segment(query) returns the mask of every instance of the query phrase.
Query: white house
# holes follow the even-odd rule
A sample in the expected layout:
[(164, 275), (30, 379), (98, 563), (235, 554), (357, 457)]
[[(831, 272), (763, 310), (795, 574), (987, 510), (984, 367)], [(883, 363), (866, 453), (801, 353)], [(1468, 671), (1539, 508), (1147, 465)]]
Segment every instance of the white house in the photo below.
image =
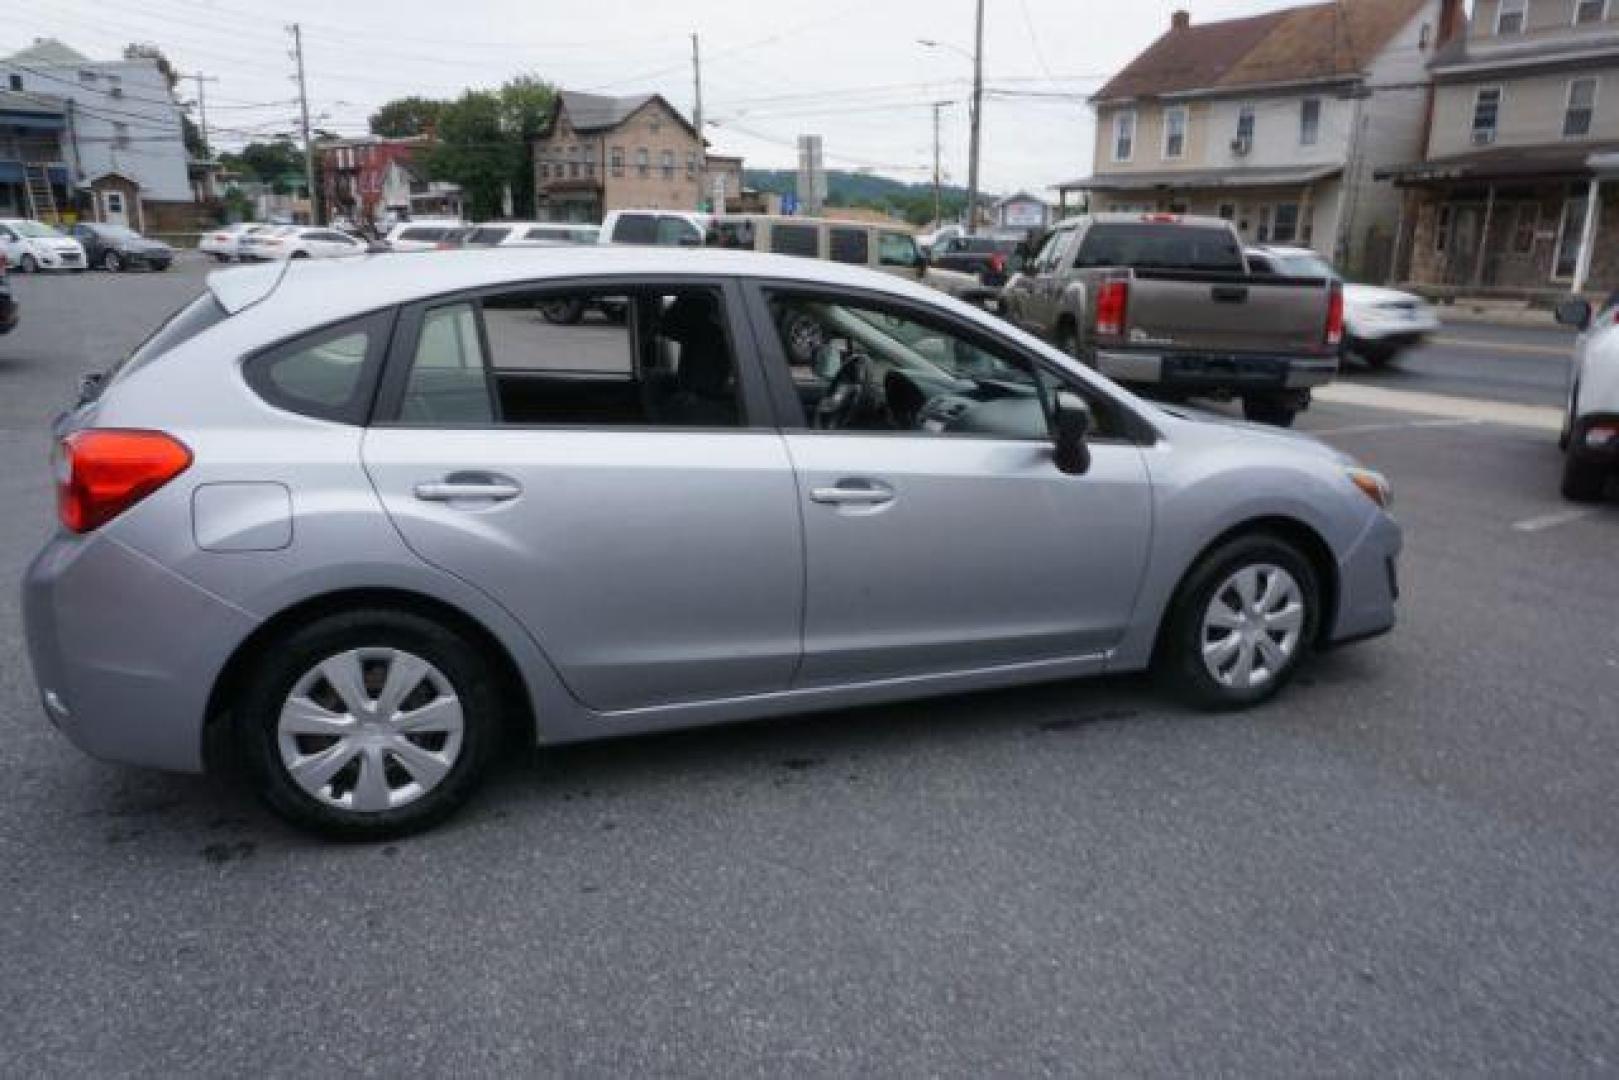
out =
[(1439, 45), (1441, 0), (1336, 0), (1196, 26), (1185, 11), (1174, 12), (1169, 30), (1104, 85), (1091, 99), (1098, 119), (1092, 175), (1056, 186), (1061, 192), (1086, 191), (1093, 210), (1167, 210), (1212, 214), (1232, 219), (1248, 241), (1307, 245), (1359, 273), (1381, 277), (1391, 259), (1399, 215), (1397, 192), (1373, 176), (1381, 167), (1407, 161), (1422, 146), (1429, 85), (1425, 65)]
[(188, 227), (195, 211), (182, 123), (182, 112), (156, 62), (150, 59), (94, 61), (53, 39), (41, 39), (29, 48), (0, 60), (0, 86), (17, 102), (49, 103), (62, 113), (61, 162), (47, 163), (65, 171), (69, 206), (56, 206), (58, 212), (74, 210), (98, 220), (113, 221), (152, 231)]

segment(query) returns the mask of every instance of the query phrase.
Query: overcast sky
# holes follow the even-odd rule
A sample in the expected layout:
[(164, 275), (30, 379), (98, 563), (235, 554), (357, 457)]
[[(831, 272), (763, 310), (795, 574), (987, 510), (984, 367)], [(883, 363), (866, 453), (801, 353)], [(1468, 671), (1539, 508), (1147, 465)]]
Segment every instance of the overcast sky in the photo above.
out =
[[(46, 36), (56, 37), (93, 58), (111, 58), (134, 39), (159, 44), (183, 71), (217, 76), (206, 90), (216, 146), (292, 129), (295, 92), (286, 23), (303, 25), (311, 104), (321, 126), (342, 134), (363, 134), (368, 114), (382, 101), (409, 94), (448, 96), (528, 72), (566, 88), (621, 94), (658, 91), (689, 115), (693, 99), (690, 33), (700, 34), (705, 115), (714, 152), (742, 154), (750, 167), (792, 167), (797, 134), (822, 134), (829, 168), (863, 168), (914, 181), (931, 177), (932, 101), (954, 101), (942, 111), (943, 161), (948, 180), (965, 183), (974, 0), (831, 0), (797, 4), (704, 0), (278, 0), (6, 0), (0, 56)], [(1287, 0), (986, 0), (982, 185), (987, 191), (1036, 190), (1090, 172), (1093, 126), (1085, 96), (1159, 35), (1176, 7), (1188, 6), (1196, 23), (1287, 7)], [(925, 48), (917, 38), (936, 39), (946, 48)]]

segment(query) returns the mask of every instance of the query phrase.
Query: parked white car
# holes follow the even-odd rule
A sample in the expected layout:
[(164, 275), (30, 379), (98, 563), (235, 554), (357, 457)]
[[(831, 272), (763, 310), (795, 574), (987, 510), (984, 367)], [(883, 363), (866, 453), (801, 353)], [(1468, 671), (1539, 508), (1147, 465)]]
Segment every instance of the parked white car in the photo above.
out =
[(1596, 312), (1583, 298), (1566, 301), (1557, 308), (1557, 320), (1582, 331), (1576, 340), (1570, 374), (1568, 402), (1560, 443), (1565, 455), (1561, 488), (1563, 495), (1573, 501), (1588, 502), (1603, 498), (1609, 479), (1619, 474), (1619, 291), (1614, 292)]
[(707, 214), (649, 209), (626, 209), (609, 212), (600, 229), (599, 242), (648, 246), (702, 246), (713, 219)]
[(198, 251), (221, 262), (230, 262), (240, 257), (241, 242), (246, 236), (264, 233), (273, 230), (276, 226), (255, 222), (242, 222), (232, 224), (204, 233), (198, 244)]
[(243, 259), (258, 261), (270, 261), (293, 258), (330, 258), (356, 256), (367, 254), (367, 245), (357, 238), (331, 228), (290, 226), (263, 233), (249, 235), (243, 238), (240, 251)]
[(551, 246), (561, 244), (594, 244), (599, 242), (600, 227), (594, 225), (557, 222), (514, 221), (510, 222), (490, 222), (471, 227), (465, 233), (461, 241), (462, 246), (472, 247)]
[[(1385, 367), (1402, 351), (1420, 344), (1442, 326), (1433, 305), (1415, 294), (1387, 288), (1343, 281), (1344, 317), (1343, 353), (1359, 357), (1373, 367)], [(1312, 249), (1285, 246), (1264, 246), (1245, 250), (1251, 272), (1282, 276), (1343, 278), (1334, 268)]]
[(67, 270), (82, 272), (88, 264), (85, 252), (80, 243), (49, 225), (28, 219), (0, 219), (0, 251), (12, 267), (24, 274), (47, 270)]
[(386, 234), (382, 241), (389, 251), (399, 252), (437, 250), (456, 246), (466, 227), (459, 219), (446, 218), (442, 219), (421, 219), (395, 224)]

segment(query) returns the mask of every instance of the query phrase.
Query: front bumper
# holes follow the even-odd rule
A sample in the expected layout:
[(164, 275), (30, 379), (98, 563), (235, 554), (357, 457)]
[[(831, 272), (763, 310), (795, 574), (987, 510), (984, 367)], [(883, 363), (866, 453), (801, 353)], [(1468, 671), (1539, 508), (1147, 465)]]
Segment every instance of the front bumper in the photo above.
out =
[(29, 252), (35, 259), (41, 270), (83, 270), (88, 265), (83, 253), (36, 249)]
[(1338, 590), (1334, 621), (1324, 640), (1327, 645), (1340, 645), (1385, 633), (1395, 625), (1399, 591), (1397, 562), (1403, 545), (1402, 529), (1392, 516), (1379, 512), (1373, 518), (1365, 531), (1340, 562), (1338, 570)]
[(1191, 390), (1304, 389), (1329, 383), (1338, 371), (1337, 357), (1303, 357), (1207, 353), (1187, 354), (1111, 349), (1103, 348), (1095, 353), (1096, 367), (1101, 373), (1119, 382), (1156, 385)]
[(82, 750), (104, 760), (178, 771), (200, 771), (203, 767), (203, 730), (213, 685), (233, 650), (257, 624), (257, 620), (105, 534), (82, 536), (60, 533), (48, 542), (27, 570), (23, 588), (24, 627), (32, 667), (48, 717)]

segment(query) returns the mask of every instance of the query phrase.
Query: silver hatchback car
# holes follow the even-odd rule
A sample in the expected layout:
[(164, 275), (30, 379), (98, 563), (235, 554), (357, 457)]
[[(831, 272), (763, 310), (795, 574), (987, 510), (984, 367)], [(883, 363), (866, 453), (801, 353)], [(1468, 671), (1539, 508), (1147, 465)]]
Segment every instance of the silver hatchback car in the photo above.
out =
[[(48, 717), (86, 751), (109, 760), (194, 772), (230, 747), (278, 813), (329, 834), (394, 835), (439, 820), (467, 797), (506, 737), (557, 743), (1149, 667), (1194, 701), (1214, 708), (1253, 704), (1278, 691), (1310, 650), (1381, 633), (1393, 625), (1399, 534), (1383, 478), (1311, 439), (1148, 405), (1036, 339), (925, 287), (838, 264), (746, 253), (600, 247), (474, 251), (277, 265), (216, 272), (204, 293), (100, 381), (58, 423), (59, 526), (26, 575), (25, 612), (31, 658)], [(543, 317), (556, 302), (578, 302), (588, 315), (569, 325)]]

